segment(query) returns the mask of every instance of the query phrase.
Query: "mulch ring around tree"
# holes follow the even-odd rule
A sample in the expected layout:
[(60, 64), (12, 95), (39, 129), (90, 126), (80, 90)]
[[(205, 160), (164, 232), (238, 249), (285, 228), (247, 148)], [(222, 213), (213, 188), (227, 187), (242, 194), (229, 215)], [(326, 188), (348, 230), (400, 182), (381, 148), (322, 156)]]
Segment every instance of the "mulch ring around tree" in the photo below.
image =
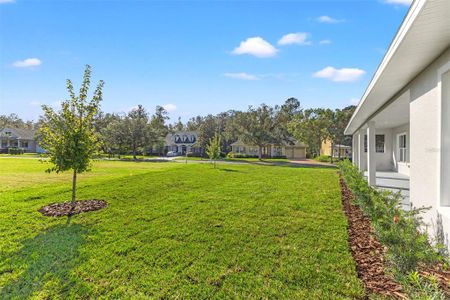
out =
[(374, 236), (369, 217), (365, 216), (360, 208), (356, 205), (352, 203), (354, 197), (341, 176), (340, 182), (344, 212), (348, 219), (348, 228), (349, 242), (352, 255), (356, 263), (357, 271), (359, 278), (361, 279), (368, 294), (377, 294), (385, 297), (401, 299), (408, 299), (407, 295), (402, 290), (402, 286), (392, 278), (385, 274), (385, 262), (384, 258), (385, 254), (385, 249), (381, 243)]
[(56, 217), (73, 215), (91, 211), (99, 210), (107, 206), (107, 202), (103, 200), (98, 200), (95, 199), (91, 200), (83, 200), (75, 201), (75, 207), (72, 207), (72, 202), (55, 203), (47, 205), (38, 210), (40, 212), (45, 216), (49, 216)]

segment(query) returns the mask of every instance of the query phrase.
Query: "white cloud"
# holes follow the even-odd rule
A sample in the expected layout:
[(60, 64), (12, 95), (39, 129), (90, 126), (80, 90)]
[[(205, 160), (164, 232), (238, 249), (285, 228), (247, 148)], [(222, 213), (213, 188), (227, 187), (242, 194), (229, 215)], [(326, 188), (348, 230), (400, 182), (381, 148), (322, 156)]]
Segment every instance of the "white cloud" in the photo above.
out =
[(177, 108), (178, 107), (174, 104), (168, 103), (169, 104), (164, 104), (162, 107), (168, 112), (172, 112), (176, 110)]
[(0, 4), (13, 3), (16, 1), (14, 0), (0, 0)]
[(355, 98), (351, 98), (349, 101), (350, 105), (358, 105), (360, 100), (359, 98), (353, 97)]
[(279, 45), (289, 45), (293, 44), (304, 45), (311, 45), (311, 41), (308, 40), (309, 34), (304, 32), (298, 32), (296, 33), (290, 33), (283, 36), (278, 42)]
[(328, 39), (325, 39), (318, 42), (320, 43), (318, 44), (323, 45), (328, 45), (332, 43), (332, 41)]
[(257, 80), (260, 78), (257, 76), (252, 74), (244, 73), (246, 72), (241, 72), (239, 73), (224, 73), (223, 75), (230, 78), (242, 80)]
[(236, 47), (231, 53), (237, 55), (247, 54), (262, 58), (265, 57), (270, 57), (275, 56), (278, 50), (267, 41), (260, 37), (252, 37), (248, 38), (240, 43), (239, 47)]
[(397, 5), (401, 5), (410, 6), (413, 1), (414, 0), (384, 0), (384, 3)]
[(42, 64), (42, 62), (40, 59), (36, 58), (27, 58), (27, 59), (19, 61), (14, 62), (13, 65), (15, 67), (21, 68), (34, 67), (38, 66)]
[(319, 78), (323, 78), (328, 79), (335, 82), (352, 82), (357, 80), (366, 73), (364, 70), (356, 68), (345, 68), (337, 69), (333, 67), (329, 66), (313, 74), (313, 77)]
[(343, 19), (336, 19), (326, 15), (324, 15), (317, 18), (316, 17), (316, 21), (320, 22), (321, 23), (333, 24), (340, 23), (344, 21)]

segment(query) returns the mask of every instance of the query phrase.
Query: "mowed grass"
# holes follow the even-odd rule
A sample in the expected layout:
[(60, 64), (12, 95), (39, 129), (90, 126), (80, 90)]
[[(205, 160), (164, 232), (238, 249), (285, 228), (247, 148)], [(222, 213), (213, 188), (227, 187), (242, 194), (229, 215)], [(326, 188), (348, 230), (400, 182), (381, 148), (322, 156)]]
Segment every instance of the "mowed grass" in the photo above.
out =
[(364, 294), (362, 286), (356, 275), (355, 268), (347, 243), (346, 221), (342, 213), (338, 178), (335, 170), (248, 165), (221, 165), (215, 170), (208, 164), (105, 162), (95, 162), (92, 172), (79, 176), (78, 199), (105, 199), (110, 204), (106, 209), (74, 216), (69, 225), (66, 218), (47, 218), (36, 211), (43, 205), (70, 199), (70, 174), (44, 174), (45, 166), (36, 159), (0, 159), (0, 299), (19, 299), (116, 298), (131, 299), (164, 298), (220, 299), (227, 298), (343, 299), (359, 298)]

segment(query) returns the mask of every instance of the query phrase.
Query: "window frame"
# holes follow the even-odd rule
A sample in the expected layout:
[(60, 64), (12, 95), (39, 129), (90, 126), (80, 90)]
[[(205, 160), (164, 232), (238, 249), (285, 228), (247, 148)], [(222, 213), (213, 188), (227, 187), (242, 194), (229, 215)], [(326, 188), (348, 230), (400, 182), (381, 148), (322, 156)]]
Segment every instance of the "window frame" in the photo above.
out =
[[(402, 132), (402, 133), (397, 134), (397, 154), (398, 154), (397, 158), (397, 162), (400, 163), (408, 163), (408, 137), (406, 132)], [(401, 138), (404, 137), (404, 145), (405, 146), (401, 147)]]

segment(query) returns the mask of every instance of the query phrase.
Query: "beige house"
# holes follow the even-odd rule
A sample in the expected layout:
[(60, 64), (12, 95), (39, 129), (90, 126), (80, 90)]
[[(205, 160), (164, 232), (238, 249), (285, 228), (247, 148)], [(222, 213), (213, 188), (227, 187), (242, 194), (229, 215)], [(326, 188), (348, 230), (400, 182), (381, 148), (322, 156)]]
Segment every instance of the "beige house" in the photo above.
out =
[[(262, 156), (271, 158), (276, 157), (285, 157), (289, 159), (306, 159), (306, 146), (300, 142), (296, 142), (292, 145), (283, 145), (271, 144), (266, 146), (262, 148)], [(233, 154), (234, 153), (241, 154), (252, 156), (258, 156), (259, 152), (258, 146), (246, 144), (240, 141), (231, 144)]]
[(352, 148), (351, 146), (343, 145), (332, 145), (331, 141), (329, 140), (325, 140), (327, 141), (323, 141), (321, 146), (320, 153), (322, 155), (331, 156), (335, 158), (351, 158), (352, 154)]

